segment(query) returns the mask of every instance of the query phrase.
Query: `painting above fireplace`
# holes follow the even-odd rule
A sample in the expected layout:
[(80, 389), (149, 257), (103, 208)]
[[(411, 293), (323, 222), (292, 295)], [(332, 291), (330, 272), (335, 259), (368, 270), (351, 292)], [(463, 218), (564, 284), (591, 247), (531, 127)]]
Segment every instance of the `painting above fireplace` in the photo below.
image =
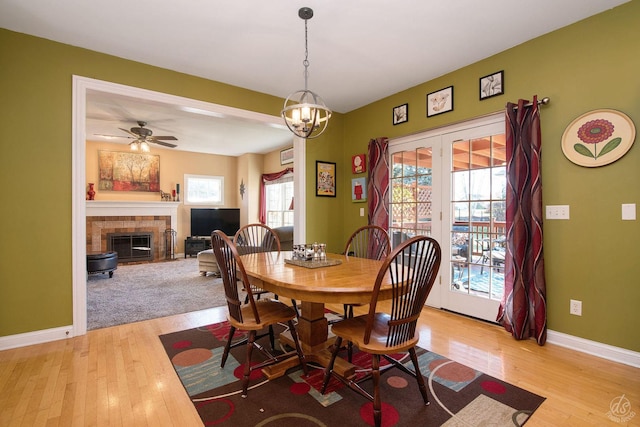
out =
[(126, 152), (117, 152), (98, 150), (99, 178), (98, 189), (104, 191), (130, 191), (159, 192), (159, 174), (160, 176), (159, 166), (160, 160), (158, 155), (145, 154)]

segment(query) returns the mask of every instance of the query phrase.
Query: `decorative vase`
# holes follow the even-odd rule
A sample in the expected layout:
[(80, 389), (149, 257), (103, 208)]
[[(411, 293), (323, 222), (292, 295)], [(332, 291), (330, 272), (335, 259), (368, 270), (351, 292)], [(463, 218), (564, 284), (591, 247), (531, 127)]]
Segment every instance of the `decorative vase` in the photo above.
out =
[(87, 193), (88, 197), (88, 200), (94, 200), (95, 193), (94, 188), (94, 183), (89, 183), (89, 189)]

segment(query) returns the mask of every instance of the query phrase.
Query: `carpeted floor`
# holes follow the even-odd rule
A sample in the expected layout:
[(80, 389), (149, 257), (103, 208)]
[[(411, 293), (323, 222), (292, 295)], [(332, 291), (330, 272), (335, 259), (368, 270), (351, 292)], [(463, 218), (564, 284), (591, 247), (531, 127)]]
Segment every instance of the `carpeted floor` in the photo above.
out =
[[(184, 387), (205, 425), (227, 426), (300, 427), (323, 426), (360, 426), (373, 425), (372, 403), (332, 378), (327, 395), (320, 394), (323, 371), (317, 368), (312, 369), (309, 377), (304, 379), (301, 368), (290, 370), (286, 376), (270, 381), (261, 376), (261, 371), (254, 371), (247, 398), (240, 397), (245, 345), (233, 349), (224, 369), (220, 368), (220, 359), (229, 328), (227, 322), (160, 336), (161, 341)], [(381, 386), (383, 426), (521, 426), (543, 402), (544, 398), (423, 349), (419, 349), (418, 354), (420, 366), (429, 390), (430, 405), (424, 406), (415, 379), (394, 368), (382, 375)], [(370, 367), (370, 356), (356, 352), (353, 359), (356, 366)], [(413, 365), (407, 356), (407, 364), (413, 371)]]
[(119, 265), (112, 278), (107, 274), (89, 275), (87, 279), (87, 325), (90, 330), (204, 309), (224, 305), (225, 302), (221, 279), (210, 275), (200, 276), (196, 257), (162, 262), (127, 265)]

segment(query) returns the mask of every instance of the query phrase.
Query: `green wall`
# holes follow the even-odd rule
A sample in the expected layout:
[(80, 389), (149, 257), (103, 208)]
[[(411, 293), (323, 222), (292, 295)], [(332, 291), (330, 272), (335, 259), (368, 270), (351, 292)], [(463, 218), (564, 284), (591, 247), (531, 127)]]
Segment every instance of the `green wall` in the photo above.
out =
[[(283, 99), (99, 53), (0, 29), (0, 117), (2, 130), (0, 165), (0, 179), (5, 183), (0, 206), (0, 223), (4, 226), (0, 240), (0, 337), (70, 325), (73, 321), (72, 280), (72, 76), (77, 75), (279, 116)], [(329, 138), (341, 138), (340, 114), (336, 114), (331, 132), (313, 141), (319, 147), (324, 147)], [(325, 160), (336, 161), (340, 153), (320, 151)], [(341, 147), (340, 140), (334, 146)]]
[[(307, 142), (307, 241), (325, 241), (331, 251), (339, 251), (351, 231), (367, 221), (357, 213), (365, 205), (350, 202), (351, 156), (366, 151), (369, 139), (381, 136), (397, 137), (502, 110), (506, 102), (538, 95), (551, 97), (551, 105), (542, 107), (544, 204), (570, 204), (572, 220), (545, 222), (545, 255), (550, 329), (640, 352), (638, 305), (640, 301), (638, 250), (640, 227), (637, 221), (620, 221), (621, 203), (640, 203), (639, 171), (640, 149), (636, 145), (620, 161), (605, 167), (590, 170), (571, 164), (563, 155), (559, 145), (563, 129), (578, 115), (596, 108), (613, 108), (626, 112), (636, 123), (640, 123), (640, 24), (640, 2), (630, 2), (620, 7), (526, 43), (482, 61), (344, 115), (335, 114), (324, 136)], [(71, 158), (71, 87), (73, 74), (271, 114), (279, 113), (283, 99), (5, 30), (0, 30), (0, 119), (2, 127), (0, 178), (4, 184), (0, 217), (3, 230), (0, 246), (0, 337), (68, 325), (72, 323)], [(337, 162), (337, 198), (315, 197), (315, 160)], [(452, 84), (455, 88), (455, 111), (426, 119), (425, 94)], [(505, 71), (505, 95), (478, 101), (478, 78), (501, 69)], [(396, 126), (391, 125), (392, 107), (409, 102), (409, 122)], [(583, 300), (583, 317), (568, 315), (568, 298)]]
[[(639, 260), (640, 222), (621, 220), (621, 203), (636, 203), (640, 209), (640, 147), (637, 142), (625, 156), (613, 164), (598, 168), (583, 168), (568, 161), (562, 153), (560, 142), (565, 128), (573, 119), (590, 110), (608, 108), (623, 111), (640, 127), (640, 2), (631, 2), (612, 10), (525, 43), (469, 66), (371, 104), (345, 115), (345, 148), (341, 162), (348, 166), (352, 155), (366, 151), (369, 139), (382, 136), (392, 138), (419, 132), (502, 110), (506, 102), (534, 96), (551, 97), (551, 104), (541, 107), (543, 150), (542, 176), (544, 205), (570, 204), (571, 220), (544, 221), (544, 248), (548, 303), (548, 327), (552, 330), (640, 352), (640, 330), (634, 326), (640, 324), (640, 264)], [(426, 93), (454, 85), (454, 111), (426, 119)], [(505, 72), (505, 94), (482, 101), (478, 100), (478, 78), (500, 70)], [(344, 233), (366, 223), (366, 218), (358, 217), (359, 204), (348, 201), (344, 195)], [(393, 127), (390, 115), (394, 106), (409, 103), (409, 122)], [(581, 317), (569, 315), (569, 299), (583, 300), (583, 313)], [(344, 179), (355, 177), (349, 171)]]

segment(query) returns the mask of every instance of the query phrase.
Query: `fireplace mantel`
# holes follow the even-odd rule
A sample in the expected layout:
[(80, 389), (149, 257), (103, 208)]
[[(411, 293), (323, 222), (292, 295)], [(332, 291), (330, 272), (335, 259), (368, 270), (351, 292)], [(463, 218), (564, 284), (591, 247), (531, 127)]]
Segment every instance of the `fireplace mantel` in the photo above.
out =
[(128, 201), (86, 201), (86, 216), (109, 216), (130, 215), (168, 215), (172, 212), (177, 212), (177, 209), (181, 202)]
[(182, 202), (124, 201), (94, 201), (86, 201), (86, 216), (102, 216), (106, 217), (113, 216), (139, 216), (143, 215), (164, 216), (171, 216), (171, 228), (177, 230), (177, 210)]

